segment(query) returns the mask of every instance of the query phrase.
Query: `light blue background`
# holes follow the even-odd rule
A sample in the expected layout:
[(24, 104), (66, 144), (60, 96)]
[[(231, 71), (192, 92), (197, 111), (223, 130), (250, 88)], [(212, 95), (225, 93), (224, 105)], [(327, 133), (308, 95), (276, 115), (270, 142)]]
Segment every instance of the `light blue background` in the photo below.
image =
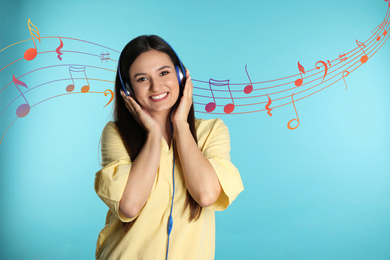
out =
[[(287, 122), (296, 116), (292, 106), (275, 109), (271, 118), (265, 112), (240, 115), (221, 115), (231, 133), (232, 160), (240, 171), (246, 189), (225, 212), (217, 212), (216, 259), (341, 259), (390, 259), (390, 152), (389, 148), (390, 42), (386, 44), (365, 64), (347, 77), (348, 91), (342, 81), (296, 104), (300, 120), (300, 126), (295, 131), (287, 130)], [(206, 81), (210, 78), (229, 79), (233, 82), (246, 82), (245, 64), (253, 81), (271, 80), (297, 74), (297, 60), (311, 69), (318, 60), (336, 59), (339, 54), (356, 48), (356, 39), (362, 41), (371, 37), (371, 32), (386, 16), (387, 3), (381, 0), (279, 1), (84, 1), (10, 1), (0, 0), (0, 50), (11, 44), (29, 38), (27, 23), (28, 17), (38, 27), (42, 36), (57, 36), (81, 39), (119, 50), (131, 39), (141, 34), (158, 34), (172, 44), (194, 78)], [(107, 208), (93, 190), (95, 172), (99, 170), (99, 141), (102, 128), (111, 117), (112, 106), (103, 108), (109, 98), (96, 94), (78, 94), (51, 99), (31, 109), (29, 115), (15, 121), (0, 144), (1, 259), (93, 259), (97, 237), (104, 224)], [(80, 54), (64, 53), (61, 63), (53, 53), (40, 55), (33, 61), (19, 61), (0, 72), (0, 88), (12, 81), (12, 75), (18, 76), (40, 67), (63, 63), (95, 64), (115, 70), (115, 62), (102, 63), (99, 59)], [(59, 82), (29, 92), (26, 96), (33, 105), (44, 98), (63, 93), (68, 82)], [(69, 77), (66, 69), (33, 73), (24, 79), (30, 87), (50, 80)], [(0, 68), (22, 57), (24, 51), (33, 45), (29, 40), (0, 52)], [(1, 117), (1, 136), (15, 117), (16, 105), (6, 110)], [(0, 96), (1, 109), (19, 94), (11, 84)], [(44, 51), (58, 44), (55, 40), (42, 39), (37, 51)], [(86, 45), (64, 40), (64, 50), (85, 49)], [(111, 83), (91, 82), (91, 88), (100, 91), (113, 88)], [(217, 116), (197, 113), (197, 117), (212, 118)], [(100, 54), (104, 48), (94, 48), (91, 52)], [(110, 73), (105, 79), (114, 80), (114, 73)], [(112, 51), (111, 58), (116, 59), (118, 54)]]

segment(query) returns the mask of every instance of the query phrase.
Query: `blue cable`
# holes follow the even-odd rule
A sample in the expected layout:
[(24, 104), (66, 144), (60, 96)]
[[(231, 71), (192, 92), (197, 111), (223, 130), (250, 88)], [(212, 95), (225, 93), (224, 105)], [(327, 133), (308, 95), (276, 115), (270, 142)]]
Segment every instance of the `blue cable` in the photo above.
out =
[[(170, 214), (168, 221), (167, 232), (168, 230), (168, 240), (166, 254), (166, 260), (168, 260), (169, 244), (171, 231), (172, 231), (173, 224), (173, 220), (172, 215), (174, 198), (175, 190), (175, 180), (174, 176), (175, 162), (175, 150), (174, 152), (175, 143), (173, 137), (173, 132), (171, 120), (170, 120), (171, 137), (172, 141), (173, 160), (172, 178), (173, 180), (173, 189), (171, 205)], [(171, 109), (170, 118), (171, 119), (172, 111)]]

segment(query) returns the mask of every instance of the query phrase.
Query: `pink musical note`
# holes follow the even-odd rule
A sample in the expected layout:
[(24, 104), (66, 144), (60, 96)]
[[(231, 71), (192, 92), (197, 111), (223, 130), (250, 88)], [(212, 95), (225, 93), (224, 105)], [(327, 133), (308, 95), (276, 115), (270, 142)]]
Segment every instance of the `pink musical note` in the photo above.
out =
[(295, 85), (298, 87), (301, 86), (303, 82), (302, 73), (305, 74), (305, 70), (303, 66), (298, 62), (298, 67), (301, 78), (302, 79), (298, 79), (295, 81)]
[(247, 65), (245, 65), (245, 67), (246, 73), (249, 79), (250, 82), (251, 83), (244, 88), (244, 92), (245, 94), (249, 94), (251, 93), (253, 89), (253, 85), (251, 81), (250, 77), (247, 70)]
[(208, 112), (213, 112), (216, 107), (216, 102), (213, 92), (212, 84), (214, 86), (220, 87), (218, 86), (227, 86), (232, 102), (233, 103), (229, 103), (224, 106), (224, 112), (227, 114), (229, 114), (234, 111), (235, 106), (234, 103), (234, 99), (233, 99), (229, 84), (229, 81), (231, 80), (215, 80), (210, 78), (209, 81), (209, 85), (211, 93), (213, 98), (213, 102), (209, 102), (205, 107), (205, 110)]
[(85, 67), (80, 67), (70, 66), (69, 69), (69, 73), (71, 77), (72, 81), (72, 84), (70, 84), (66, 87), (66, 91), (68, 92), (72, 92), (73, 91), (75, 87), (75, 83), (72, 75), (72, 71), (74, 73), (83, 73), (87, 83), (87, 85), (85, 85), (81, 88), (81, 92), (83, 93), (87, 93), (90, 89), (90, 87), (87, 75), (86, 74)]
[(365, 48), (366, 47), (364, 43), (360, 42), (356, 39), (356, 42), (358, 46), (363, 52), (365, 55), (362, 56), (360, 60), (362, 62), (360, 63), (364, 63), (367, 62), (368, 58), (368, 57), (363, 48)]
[[(32, 38), (34, 44), (34, 48), (30, 48), (25, 51), (24, 54), (24, 58), (29, 61), (34, 59), (37, 55), (37, 48), (35, 42), (34, 37), (40, 41), (41, 40), (38, 28), (33, 24), (31, 22), (29, 17), (28, 22), (28, 26), (30, 34)], [(34, 28), (30, 27), (33, 26)], [(36, 34), (32, 33), (35, 32)]]
[(30, 110), (30, 106), (27, 100), (19, 88), (18, 85), (20, 86), (24, 86), (24, 87), (28, 88), (26, 84), (23, 82), (19, 80), (13, 75), (13, 82), (18, 90), (21, 94), (25, 100), (26, 102), (26, 104), (22, 104), (17, 108), (16, 113), (18, 117), (24, 117), (28, 114)]
[(327, 74), (328, 69), (327, 64), (323, 61), (318, 61), (315, 65), (316, 69), (320, 69), (320, 66), (317, 66), (318, 62), (319, 63), (323, 64), (325, 69), (324, 71), (324, 75), (322, 81), (323, 82)]

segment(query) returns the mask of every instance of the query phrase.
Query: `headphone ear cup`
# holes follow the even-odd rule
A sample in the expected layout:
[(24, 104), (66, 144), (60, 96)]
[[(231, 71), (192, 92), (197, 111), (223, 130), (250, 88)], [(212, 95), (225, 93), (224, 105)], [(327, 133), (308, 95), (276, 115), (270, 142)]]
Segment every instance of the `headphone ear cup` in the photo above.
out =
[(127, 93), (126, 92), (127, 96), (130, 96), (132, 93), (133, 92), (131, 87), (128, 82), (125, 82), (126, 91)]
[(178, 78), (179, 86), (181, 86), (184, 81), (184, 74), (182, 70), (181, 70), (179, 66), (175, 66), (176, 73)]

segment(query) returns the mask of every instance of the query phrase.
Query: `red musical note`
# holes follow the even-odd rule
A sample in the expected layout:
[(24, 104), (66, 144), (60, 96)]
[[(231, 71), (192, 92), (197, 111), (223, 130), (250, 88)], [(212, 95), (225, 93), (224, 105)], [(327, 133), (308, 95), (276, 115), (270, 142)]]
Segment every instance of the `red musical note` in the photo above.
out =
[(266, 104), (265, 109), (269, 111), (266, 113), (270, 116), (272, 116), (272, 114), (270, 113), (272, 110), (269, 106), (271, 105), (272, 101), (268, 95), (267, 94), (268, 99), (268, 103)]
[(27, 88), (28, 88), (26, 84), (23, 82), (19, 80), (13, 75), (13, 81), (16, 87), (19, 91), (25, 100), (26, 102), (26, 104), (22, 104), (17, 108), (16, 113), (18, 117), (24, 117), (28, 114), (30, 110), (30, 106), (27, 100), (19, 88), (18, 85), (23, 86)]
[(232, 103), (229, 103), (224, 106), (224, 111), (226, 114), (230, 114), (233, 111), (235, 107), (234, 102), (230, 88), (229, 83), (230, 80), (215, 80), (210, 78), (209, 81), (209, 85), (211, 93), (213, 98), (213, 102), (208, 103), (205, 107), (205, 110), (208, 112), (213, 112), (216, 107), (216, 103), (215, 98), (213, 92), (212, 86), (210, 85), (219, 86), (227, 86), (228, 88), (228, 90), (232, 100)]
[[(28, 27), (34, 44), (34, 48), (30, 48), (25, 51), (24, 54), (24, 58), (29, 61), (34, 59), (37, 55), (37, 49), (34, 37), (40, 41), (41, 40), (38, 28), (33, 24), (31, 22), (29, 17), (28, 22)], [(34, 28), (30, 27), (33, 26)], [(36, 34), (32, 33), (35, 32)]]
[[(348, 70), (344, 70), (342, 73), (342, 75), (344, 82), (346, 86), (346, 91), (347, 89), (347, 85), (344, 77), (348, 76), (349, 75), (349, 71)], [(343, 74), (346, 73), (345, 75)]]
[(328, 69), (327, 64), (323, 61), (318, 61), (315, 65), (316, 69), (320, 69), (320, 66), (317, 67), (318, 62), (319, 63), (323, 64), (325, 68), (324, 73), (324, 75), (322, 81), (322, 83), (325, 78), (327, 74)]
[(253, 85), (250, 78), (248, 73), (247, 70), (247, 65), (245, 65), (245, 67), (246, 73), (249, 79), (250, 83), (250, 85), (248, 85), (244, 88), (244, 92), (245, 94), (249, 94), (251, 93), (253, 89)]
[(364, 53), (365, 55), (362, 56), (360, 60), (363, 63), (367, 62), (368, 58), (368, 57), (363, 48), (365, 48), (366, 47), (364, 43), (360, 42), (356, 39), (356, 42), (359, 47)]
[[(386, 26), (388, 22), (387, 21), (383, 21), (379, 26), (379, 28), (384, 30), (383, 35), (386, 36), (387, 35), (387, 31), (385, 30), (385, 26)], [(390, 7), (390, 4), (389, 5)]]
[(75, 87), (75, 84), (72, 74), (72, 72), (78, 73), (76, 72), (83, 72), (86, 80), (87, 81), (87, 85), (85, 85), (81, 88), (81, 92), (83, 93), (87, 93), (90, 89), (90, 87), (88, 79), (86, 74), (85, 67), (81, 67), (70, 66), (69, 69), (69, 73), (71, 77), (72, 81), (73, 84), (69, 84), (66, 88), (67, 93), (68, 92), (72, 92), (73, 91)]
[[(299, 119), (298, 115), (294, 102), (293, 98), (294, 92), (292, 95), (292, 101), (297, 117), (297, 119), (292, 119), (288, 122), (287, 126), (289, 130), (293, 130), (297, 128), (298, 127), (300, 122)], [(291, 122), (293, 121), (297, 121), (297, 125), (295, 127), (291, 127)]]
[(301, 78), (302, 79), (298, 79), (295, 81), (295, 85), (299, 87), (300, 86), (301, 86), (303, 82), (302, 73), (305, 74), (305, 71), (303, 66), (298, 62), (298, 67)]
[(58, 48), (57, 46), (56, 53), (58, 54), (57, 58), (61, 61), (62, 60), (61, 55), (64, 54), (59, 51), (62, 49), (63, 45), (63, 43), (60, 37), (59, 36), (60, 42), (60, 44)]

